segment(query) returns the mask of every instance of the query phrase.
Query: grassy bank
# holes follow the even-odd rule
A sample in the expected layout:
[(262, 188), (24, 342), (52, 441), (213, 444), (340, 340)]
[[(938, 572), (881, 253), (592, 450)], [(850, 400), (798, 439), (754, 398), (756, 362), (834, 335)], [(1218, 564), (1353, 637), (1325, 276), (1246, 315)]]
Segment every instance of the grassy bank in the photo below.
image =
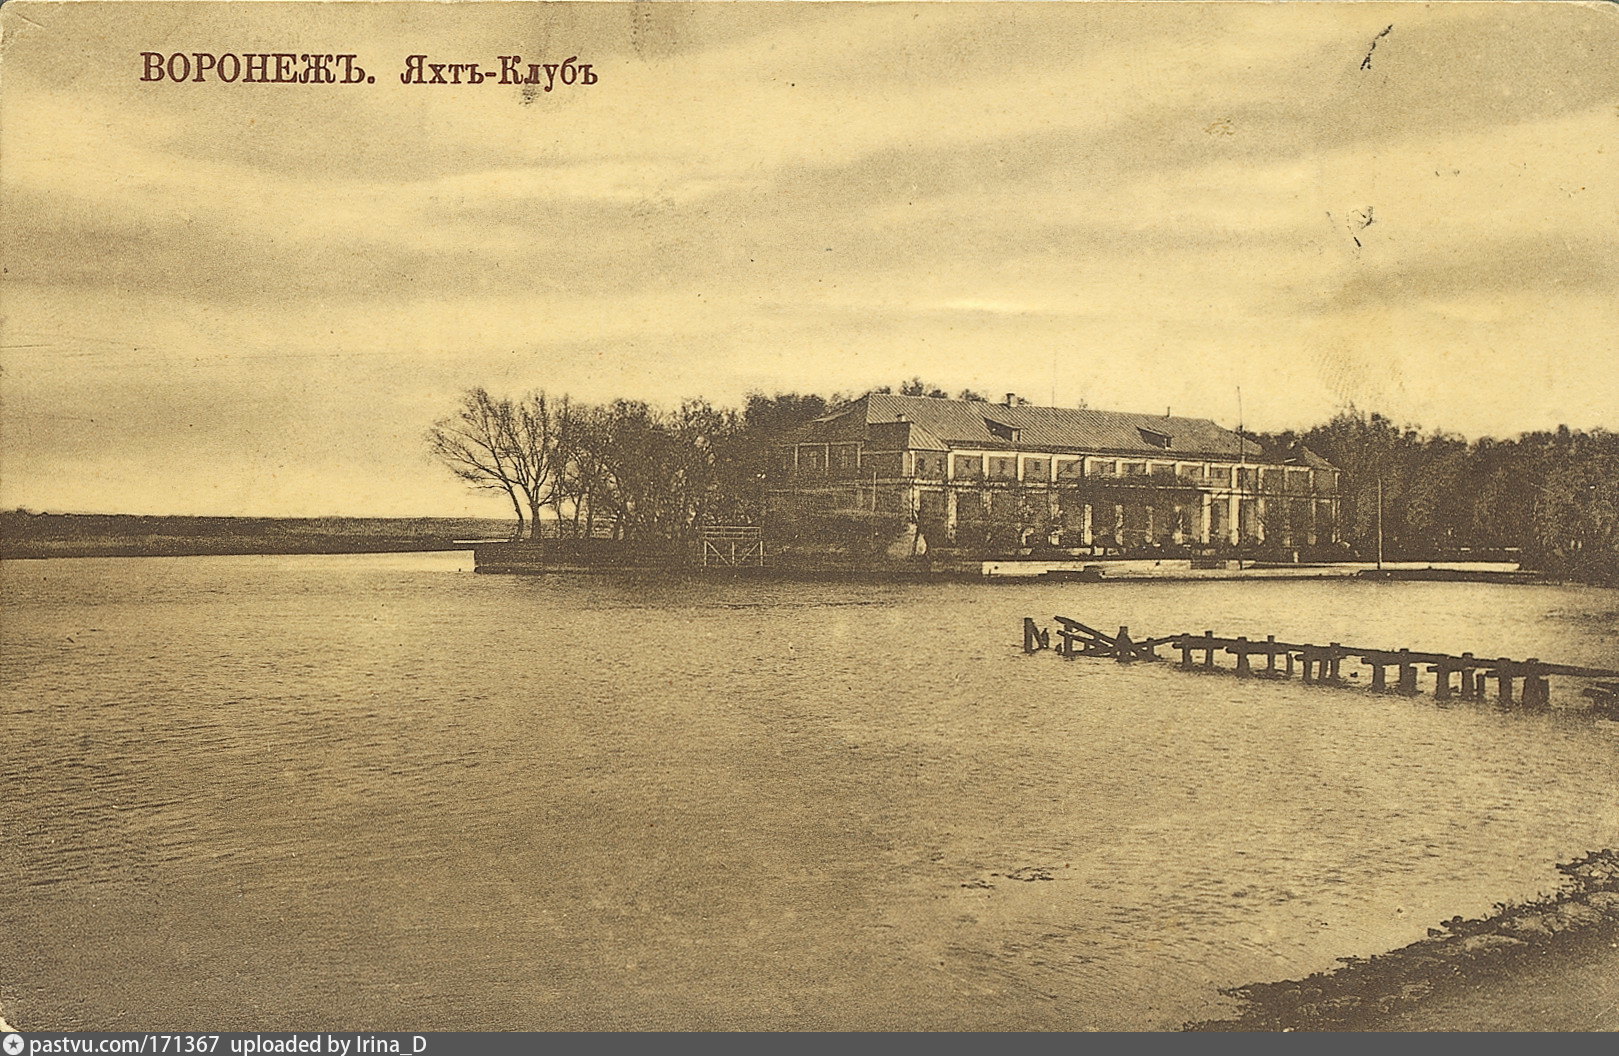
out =
[(15, 510), (0, 515), (0, 559), (108, 556), (173, 556), (400, 552), (464, 548), (467, 539), (506, 538), (511, 532), (511, 522), (477, 518), (259, 518), (60, 514), (39, 514)]
[(1189, 1024), (1185, 1029), (1199, 1031), (1356, 1031), (1398, 1029), (1468, 1029), (1463, 1022), (1450, 1027), (1442, 1018), (1444, 1008), (1460, 1019), (1481, 1020), (1480, 995), (1519, 994), (1525, 986), (1536, 985), (1542, 1021), (1563, 1024), (1554, 1029), (1589, 1029), (1589, 993), (1577, 977), (1614, 960), (1613, 944), (1619, 941), (1619, 852), (1604, 849), (1557, 868), (1566, 878), (1561, 891), (1522, 904), (1499, 904), (1493, 914), (1480, 919), (1452, 918), (1415, 943), (1372, 958), (1344, 958), (1342, 968), (1297, 980), (1250, 984), (1223, 991), (1243, 1001), (1244, 1008), (1233, 1018)]

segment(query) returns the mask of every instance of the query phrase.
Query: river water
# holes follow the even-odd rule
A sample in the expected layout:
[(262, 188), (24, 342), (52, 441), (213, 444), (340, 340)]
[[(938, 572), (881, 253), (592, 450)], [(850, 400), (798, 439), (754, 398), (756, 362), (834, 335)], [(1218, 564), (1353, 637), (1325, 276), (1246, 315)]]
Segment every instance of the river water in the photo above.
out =
[(1417, 939), (1436, 921), (1554, 888), (1554, 863), (1619, 843), (1619, 725), (1559, 708), (1548, 714), (1179, 673), (1168, 666), (1022, 656), (1021, 617), (1060, 613), (1142, 635), (1202, 630), (1619, 666), (1619, 593), (1596, 589), (1432, 583), (809, 584), (474, 576), (468, 553), (401, 555), (46, 560), (0, 565), (6, 604), (0, 630), (0, 1013), (22, 1029), (1163, 1028), (1230, 1010), (1218, 987), (1303, 974)]

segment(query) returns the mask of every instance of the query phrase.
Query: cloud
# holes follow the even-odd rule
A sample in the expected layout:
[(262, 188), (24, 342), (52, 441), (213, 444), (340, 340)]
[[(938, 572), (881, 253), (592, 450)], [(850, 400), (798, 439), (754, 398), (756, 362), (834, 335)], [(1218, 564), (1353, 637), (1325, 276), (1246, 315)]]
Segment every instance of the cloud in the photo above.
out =
[[(6, 403), (7, 487), (41, 503), (96, 475), (199, 504), (218, 500), (204, 467), (235, 481), (298, 479), (320, 513), (363, 491), (374, 510), (410, 512), (357, 485), (354, 465), (395, 481), (401, 494), (446, 494), (414, 445), (422, 426), (464, 385), (567, 390), (582, 398), (735, 398), (747, 389), (854, 390), (919, 374), (944, 385), (1228, 418), (1231, 388), (1244, 384), (1254, 425), (1302, 425), (1347, 398), (1386, 402), (1402, 415), (1465, 430), (1528, 428), (1561, 407), (1610, 424), (1619, 399), (1597, 379), (1599, 335), (1614, 331), (1615, 171), (1613, 17), (1576, 5), (459, 5), (272, 5), (133, 5), (115, 34), (101, 5), (36, 5), (39, 23), (7, 35), (0, 131), (6, 318)], [(141, 85), (131, 64), (138, 50), (278, 48), (359, 52), (379, 83), (360, 89)], [(398, 85), (396, 66), (417, 51), (448, 61), (579, 56), (598, 65), (600, 85), (572, 94)], [(1491, 381), (1443, 389), (1427, 383), (1460, 357), (1491, 364)], [(297, 489), (286, 486), (256, 511), (294, 510)]]
[(1424, 256), (1384, 265), (1359, 265), (1342, 273), (1342, 279), (1321, 297), (1302, 304), (1304, 310), (1324, 312), (1386, 308), (1398, 305), (1411, 307), (1436, 306), (1459, 300), (1612, 293), (1619, 289), (1619, 257), (1611, 243), (1565, 236), (1550, 236), (1541, 238), (1511, 238), (1482, 240), (1467, 258)]

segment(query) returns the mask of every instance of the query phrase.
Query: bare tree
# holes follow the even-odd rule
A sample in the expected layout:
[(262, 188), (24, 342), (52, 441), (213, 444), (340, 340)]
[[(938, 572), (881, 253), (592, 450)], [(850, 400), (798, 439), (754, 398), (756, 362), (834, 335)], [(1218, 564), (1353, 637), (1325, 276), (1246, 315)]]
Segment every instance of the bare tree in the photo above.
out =
[[(543, 392), (531, 393), (518, 401), (493, 397), (481, 386), (466, 391), (456, 412), (436, 422), (426, 433), (431, 452), (459, 477), (475, 487), (504, 492), (512, 504), (517, 521), (517, 538), (541, 536), (540, 513), (556, 488), (558, 435), (557, 416)], [(564, 397), (561, 411), (566, 412), (567, 403)]]
[(505, 492), (512, 504), (517, 523), (516, 538), (523, 537), (526, 520), (518, 481), (505, 440), (510, 429), (503, 423), (512, 416), (510, 400), (496, 400), (481, 386), (463, 392), (461, 404), (455, 413), (435, 422), (426, 435), (431, 452), (455, 474), (474, 487)]
[(541, 510), (551, 502), (560, 477), (558, 453), (561, 421), (567, 416), (569, 404), (565, 395), (554, 409), (542, 390), (527, 395), (515, 404), (507, 419), (509, 426), (506, 442), (517, 485), (529, 508), (529, 526), (532, 539), (541, 537)]

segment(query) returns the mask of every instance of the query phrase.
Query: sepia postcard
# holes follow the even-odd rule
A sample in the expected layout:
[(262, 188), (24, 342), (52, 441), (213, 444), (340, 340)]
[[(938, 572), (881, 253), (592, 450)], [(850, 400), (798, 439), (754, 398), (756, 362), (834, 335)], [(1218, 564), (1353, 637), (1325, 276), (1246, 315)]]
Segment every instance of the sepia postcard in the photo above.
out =
[(0, 6), (0, 1024), (5, 1056), (64, 1052), (68, 1032), (105, 1035), (103, 1051), (421, 1053), (499, 1045), (460, 1034), (563, 1031), (1611, 1031), (1619, 1029), (1619, 12), (1613, 3), (11, 1)]

